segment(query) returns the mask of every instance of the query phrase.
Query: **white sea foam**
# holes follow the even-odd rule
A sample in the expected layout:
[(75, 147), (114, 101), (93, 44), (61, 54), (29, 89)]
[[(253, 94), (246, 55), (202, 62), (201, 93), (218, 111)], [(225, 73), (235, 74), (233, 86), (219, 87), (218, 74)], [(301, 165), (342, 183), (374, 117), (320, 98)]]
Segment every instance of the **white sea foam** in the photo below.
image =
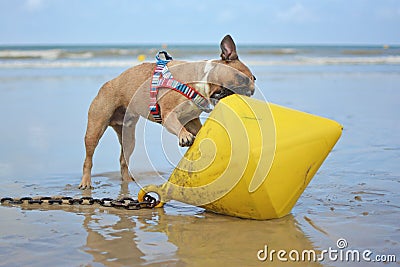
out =
[(0, 59), (9, 60), (34, 59), (43, 59), (47, 60), (64, 59), (77, 59), (100, 58), (121, 57), (129, 56), (136, 57), (139, 53), (138, 49), (121, 49), (117, 48), (95, 49), (80, 48), (70, 49), (65, 48), (61, 49), (62, 48), (58, 49), (10, 49), (0, 50)]
[(299, 58), (299, 60), (305, 63), (313, 64), (318, 65), (328, 65), (332, 64), (339, 65), (343, 64), (347, 65), (360, 64), (400, 64), (400, 56), (382, 56), (380, 57), (321, 57), (309, 58), (303, 57)]
[[(70, 59), (54, 60), (50, 52), (45, 60), (37, 59), (2, 60), (0, 60), (0, 68), (85, 68), (108, 67), (128, 67), (133, 66), (139, 63), (136, 59), (128, 60), (90, 60), (92, 56), (89, 52), (75, 56), (71, 56)], [(400, 56), (383, 56), (379, 57), (296, 57), (286, 60), (249, 60), (243, 59), (245, 63), (251, 66), (288, 66), (337, 65), (377, 65), (381, 64), (394, 65), (400, 64)], [(21, 53), (21, 57), (26, 54)], [(30, 56), (34, 56), (33, 52)], [(40, 56), (43, 57), (42, 53)]]
[(51, 59), (58, 59), (63, 51), (60, 49), (50, 49), (48, 50), (1, 50), (0, 53), (0, 58), (7, 59), (23, 59), (32, 58)]
[(400, 64), (400, 56), (386, 56), (384, 57), (300, 57), (294, 58), (290, 60), (273, 60), (251, 61), (246, 61), (247, 64), (255, 66), (285, 66), (308, 65), (358, 65), (381, 64), (391, 64), (395, 65)]
[(133, 60), (128, 60), (102, 61), (79, 60), (75, 61), (10, 61), (0, 62), (0, 68), (86, 68), (107, 67), (129, 67), (137, 64), (140, 62)]
[(86, 59), (94, 57), (94, 53), (89, 51), (84, 51), (68, 52), (61, 49), (50, 49), (46, 50), (0, 50), (0, 59), (11, 60), (35, 59), (54, 60), (63, 58), (78, 59)]

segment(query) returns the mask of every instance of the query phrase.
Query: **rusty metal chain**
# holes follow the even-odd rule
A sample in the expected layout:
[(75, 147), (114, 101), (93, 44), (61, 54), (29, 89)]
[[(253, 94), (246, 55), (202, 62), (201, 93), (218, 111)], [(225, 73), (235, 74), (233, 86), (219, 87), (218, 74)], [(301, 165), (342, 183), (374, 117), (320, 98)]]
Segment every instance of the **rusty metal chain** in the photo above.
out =
[(79, 197), (81, 198), (63, 197), (30, 197), (14, 198), (6, 197), (0, 199), (0, 205), (35, 205), (33, 204), (43, 205), (93, 205), (97, 204), (101, 206), (106, 207), (121, 208), (129, 210), (137, 210), (145, 208), (147, 209), (151, 209), (158, 205), (159, 201), (155, 198), (147, 194), (144, 197), (144, 201), (140, 202), (137, 200), (129, 197), (125, 197), (120, 199), (105, 198)]

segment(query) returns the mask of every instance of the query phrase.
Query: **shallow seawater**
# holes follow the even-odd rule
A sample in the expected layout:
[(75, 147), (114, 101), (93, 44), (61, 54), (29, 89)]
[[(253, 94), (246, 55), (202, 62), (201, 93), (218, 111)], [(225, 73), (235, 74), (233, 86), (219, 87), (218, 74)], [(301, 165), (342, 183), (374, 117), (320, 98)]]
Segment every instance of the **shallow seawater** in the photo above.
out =
[[(301, 197), (290, 215), (280, 219), (264, 221), (246, 220), (212, 213), (199, 208), (176, 202), (169, 203), (161, 209), (131, 211), (95, 206), (24, 206), (18, 207), (0, 206), (0, 266), (187, 266), (219, 266), (223, 264), (231, 266), (287, 265), (312, 266), (365, 266), (366, 262), (348, 262), (326, 258), (321, 262), (281, 262), (277, 257), (260, 261), (257, 256), (262, 249), (293, 251), (338, 249), (337, 240), (343, 237), (348, 242), (347, 250), (371, 250), (376, 255), (395, 255), (400, 258), (400, 227), (398, 221), (400, 210), (400, 116), (399, 101), (400, 69), (398, 65), (386, 66), (255, 66), (250, 66), (256, 76), (259, 89), (268, 101), (336, 120), (345, 127), (342, 136)], [(121, 182), (118, 171), (119, 145), (114, 133), (108, 129), (95, 154), (94, 166), (93, 191), (78, 190), (84, 153), (83, 141), (88, 105), (103, 83), (119, 74), (123, 68), (110, 68), (0, 69), (0, 105), (3, 116), (0, 143), (0, 197), (45, 196), (61, 195), (74, 197), (91, 196), (97, 198), (107, 197), (116, 198), (127, 196), (136, 197), (139, 188), (138, 184)], [(173, 168), (159, 151), (162, 140), (158, 137), (146, 147), (154, 160), (152, 167), (142, 162), (144, 138), (139, 136), (139, 145), (133, 156), (135, 176), (151, 183), (157, 170), (166, 178)], [(172, 162), (179, 160), (184, 150), (177, 148)], [(156, 124), (154, 134), (166, 134)], [(177, 140), (167, 135), (173, 146)], [(378, 267), (392, 265), (375, 263)], [(259, 92), (256, 97), (263, 98)]]

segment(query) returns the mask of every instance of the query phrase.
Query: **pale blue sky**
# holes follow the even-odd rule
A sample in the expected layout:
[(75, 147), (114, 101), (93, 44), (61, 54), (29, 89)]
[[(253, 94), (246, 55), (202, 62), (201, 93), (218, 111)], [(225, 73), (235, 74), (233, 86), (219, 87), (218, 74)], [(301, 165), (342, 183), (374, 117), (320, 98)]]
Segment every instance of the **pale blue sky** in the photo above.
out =
[(289, 44), (400, 44), (400, 0), (279, 0), (274, 1), (250, 0), (243, 1), (211, 0), (89, 0), (0, 0), (0, 44), (74, 44), (79, 43), (104, 44), (169, 43), (218, 43), (224, 34), (229, 33), (241, 43)]

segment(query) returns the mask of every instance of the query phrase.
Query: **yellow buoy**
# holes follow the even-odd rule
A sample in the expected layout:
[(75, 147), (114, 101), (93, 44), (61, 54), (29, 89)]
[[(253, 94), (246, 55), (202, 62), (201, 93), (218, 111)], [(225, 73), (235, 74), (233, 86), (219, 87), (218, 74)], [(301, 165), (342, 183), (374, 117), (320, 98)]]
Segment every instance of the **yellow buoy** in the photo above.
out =
[(335, 121), (239, 95), (232, 95), (221, 100), (210, 115), (199, 132), (194, 143), (187, 151), (171, 175), (168, 181), (162, 185), (150, 185), (143, 188), (138, 194), (141, 201), (146, 192), (154, 192), (158, 194), (161, 202), (159, 206), (172, 199), (202, 207), (213, 212), (245, 218), (258, 219), (269, 219), (283, 217), (289, 213), (308, 184), (341, 135), (342, 126)]
[(138, 61), (142, 62), (143, 61), (147, 58), (146, 57), (144, 54), (140, 54), (140, 56), (139, 54), (137, 58), (138, 60)]

